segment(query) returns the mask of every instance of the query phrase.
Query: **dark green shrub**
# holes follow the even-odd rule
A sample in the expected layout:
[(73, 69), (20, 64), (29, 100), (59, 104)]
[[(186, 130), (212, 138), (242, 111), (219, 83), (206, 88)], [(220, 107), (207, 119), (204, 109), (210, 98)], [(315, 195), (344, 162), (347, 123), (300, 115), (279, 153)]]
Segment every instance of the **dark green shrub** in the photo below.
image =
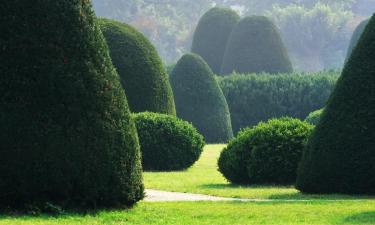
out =
[(201, 56), (207, 63), (215, 74), (220, 74), (221, 67), (226, 46), (230, 35), (233, 29), (240, 19), (240, 17), (235, 11), (230, 9), (216, 7), (211, 9), (203, 15), (198, 24), (194, 34), (193, 40), (192, 47), (191, 51)]
[(292, 72), (293, 68), (286, 49), (276, 26), (267, 18), (263, 16), (253, 16), (242, 19), (233, 30), (229, 39), (227, 45), (222, 64), (221, 74), (229, 74), (235, 71), (239, 73), (259, 73), (263, 72), (272, 73), (287, 73)]
[(356, 46), (364, 30), (369, 22), (369, 19), (362, 21), (356, 28), (353, 33), (347, 52), (347, 54), (345, 62), (347, 62), (350, 57), (351, 54), (353, 50)]
[(304, 120), (311, 111), (324, 107), (329, 96), (334, 87), (337, 78), (339, 74), (336, 72), (329, 72), (327, 71), (314, 74), (310, 74), (298, 73), (273, 75), (265, 74), (233, 75), (223, 78), (219, 78), (219, 83), (227, 100), (231, 114), (233, 130), (236, 134), (242, 128), (255, 125), (262, 121), (266, 121), (272, 118), (287, 116)]
[(0, 8), (1, 20), (0, 49), (0, 125), (1, 129), (0, 142), (0, 208), (48, 207), (53, 205), (65, 208), (82, 208), (111, 207), (129, 205), (143, 198), (143, 188), (139, 147), (135, 125), (131, 118), (125, 95), (110, 59), (107, 46), (95, 18), (90, 1), (9, 1)]
[(169, 83), (168, 76), (165, 70), (157, 52), (153, 45), (149, 42), (145, 36), (129, 25), (115, 21), (106, 19), (99, 19), (101, 29), (105, 37), (109, 47), (110, 53), (113, 63), (117, 70), (120, 76), (122, 85), (124, 87), (128, 100), (131, 112), (140, 112), (149, 111), (175, 115), (175, 108), (172, 90)]
[(319, 123), (321, 115), (322, 114), (324, 109), (320, 109), (310, 113), (306, 118), (305, 121), (313, 125), (317, 125)]
[(180, 59), (170, 77), (171, 82), (176, 102), (177, 116), (192, 123), (205, 138), (207, 142), (213, 143), (226, 142), (233, 136), (228, 106), (225, 98), (210, 68), (199, 55), (187, 54)]
[(204, 140), (203, 138), (192, 125), (173, 116), (145, 112), (147, 113), (143, 113), (135, 114), (134, 117), (139, 136), (141, 148), (143, 169), (147, 171), (164, 171), (181, 170), (186, 169), (193, 165), (199, 158), (204, 146)]
[(302, 155), (303, 149), (314, 126), (296, 119), (286, 118), (274, 119), (270, 120), (266, 123), (261, 123), (254, 127), (246, 129), (240, 132), (237, 138), (231, 141), (222, 153), (219, 159), (218, 164), (220, 172), (232, 183), (249, 184), (294, 184), (297, 172), (297, 167)]
[(374, 43), (375, 35), (375, 17), (373, 17), (367, 26), (359, 42), (348, 60), (318, 124), (315, 129), (303, 156), (299, 171), (297, 182), (297, 188), (303, 192), (312, 193), (335, 193), (358, 194), (375, 194), (375, 99), (375, 47)]

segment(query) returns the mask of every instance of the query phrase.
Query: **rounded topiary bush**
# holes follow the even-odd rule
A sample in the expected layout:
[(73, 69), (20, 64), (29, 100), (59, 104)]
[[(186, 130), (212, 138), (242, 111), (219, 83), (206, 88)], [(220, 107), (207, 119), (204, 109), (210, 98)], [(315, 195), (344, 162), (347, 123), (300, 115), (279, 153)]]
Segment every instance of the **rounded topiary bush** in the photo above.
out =
[(319, 123), (321, 115), (322, 114), (324, 109), (320, 109), (310, 113), (306, 118), (305, 121), (313, 125), (317, 125)]
[(131, 205), (143, 197), (142, 171), (140, 159), (139, 145), (135, 126), (130, 114), (124, 92), (119, 81), (119, 77), (111, 62), (106, 44), (95, 18), (90, 1), (11, 1), (0, 8), (1, 18), (0, 26), (3, 30), (0, 35), (0, 93), (0, 130), (0, 208), (17, 209), (43, 207), (50, 205), (66, 208), (80, 208), (113, 207)]
[(265, 123), (261, 123), (255, 127), (242, 130), (235, 139), (231, 141), (221, 154), (218, 162), (219, 170), (227, 179), (233, 183), (246, 184), (292, 184), (295, 182), (298, 164), (302, 155), (302, 151), (314, 126), (296, 119), (288, 118), (282, 118), (280, 119), (272, 119)]
[(355, 47), (356, 47), (359, 40), (364, 30), (369, 22), (369, 19), (362, 21), (356, 28), (354, 31), (352, 36), (350, 42), (347, 52), (346, 61), (349, 59), (352, 52)]
[(239, 73), (259, 73), (263, 72), (272, 73), (289, 73), (293, 70), (291, 62), (278, 30), (274, 24), (267, 18), (263, 16), (253, 16), (242, 19), (233, 30), (227, 44), (224, 56), (221, 70), (221, 74), (229, 74), (235, 71)]
[(186, 169), (193, 165), (199, 158), (205, 144), (203, 138), (191, 124), (175, 117), (167, 115), (146, 112), (133, 115), (137, 126), (141, 148), (143, 169), (147, 171), (164, 171), (181, 170)]
[(230, 118), (230, 114), (226, 100), (210, 68), (209, 67), (200, 56), (193, 54), (187, 54), (180, 59), (174, 69), (170, 77), (176, 103), (177, 116), (182, 119), (191, 122), (205, 138), (207, 142), (214, 143), (226, 143), (233, 135)]
[(315, 129), (310, 139), (305, 151), (300, 165), (297, 182), (297, 188), (303, 192), (312, 193), (333, 193), (356, 194), (375, 194), (375, 97), (375, 47), (374, 43), (375, 35), (375, 17), (373, 16), (364, 31), (362, 36), (357, 44), (344, 68), (341, 76), (337, 83), (336, 87), (330, 98), (318, 124)]
[(192, 47), (191, 51), (201, 56), (207, 63), (215, 74), (220, 74), (220, 72), (224, 54), (228, 39), (233, 29), (240, 19), (240, 17), (235, 11), (230, 9), (216, 7), (211, 9), (203, 15), (198, 24), (194, 34), (193, 40)]
[(175, 108), (172, 90), (169, 83), (168, 76), (164, 68), (161, 60), (155, 48), (144, 35), (129, 25), (108, 19), (99, 19), (99, 24), (108, 44), (112, 61), (120, 76), (122, 85), (128, 98), (129, 105), (131, 112), (141, 112), (148, 111), (175, 115)]

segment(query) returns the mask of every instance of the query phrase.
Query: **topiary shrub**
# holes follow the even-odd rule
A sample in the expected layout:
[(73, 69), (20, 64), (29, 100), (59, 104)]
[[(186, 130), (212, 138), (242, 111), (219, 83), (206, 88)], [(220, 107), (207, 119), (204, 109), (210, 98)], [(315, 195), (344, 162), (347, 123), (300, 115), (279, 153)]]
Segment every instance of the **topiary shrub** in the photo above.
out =
[(95, 18), (90, 1), (10, 1), (0, 9), (2, 19), (0, 25), (3, 31), (0, 35), (0, 93), (0, 129), (0, 208), (13, 209), (23, 209), (27, 207), (39, 207), (43, 210), (44, 206), (53, 205), (65, 208), (82, 208), (113, 207), (131, 205), (143, 197), (142, 174), (139, 147), (135, 125), (131, 118), (125, 95), (110, 59), (107, 46)]
[(353, 33), (347, 52), (347, 54), (345, 62), (347, 62), (350, 57), (351, 54), (353, 50), (356, 46), (361, 36), (369, 21), (369, 19), (362, 21), (356, 28)]
[(221, 154), (218, 162), (219, 170), (227, 179), (233, 183), (246, 184), (294, 184), (296, 177), (298, 164), (302, 155), (302, 151), (313, 128), (313, 126), (305, 122), (295, 119), (284, 117), (286, 118), (272, 119), (265, 123), (261, 123), (252, 128), (248, 128), (240, 132), (235, 139), (231, 141)]
[(293, 68), (286, 49), (276, 26), (267, 18), (263, 16), (253, 16), (242, 19), (233, 30), (228, 42), (224, 56), (221, 70), (221, 74), (229, 74), (235, 71), (239, 73), (259, 73), (263, 72), (270, 73), (288, 73), (292, 72)]
[(223, 143), (228, 141), (233, 135), (228, 106), (225, 98), (210, 68), (199, 55), (187, 54), (180, 59), (173, 71), (170, 78), (176, 102), (177, 116), (182, 119), (191, 122), (205, 138), (208, 143)]
[(122, 85), (125, 90), (128, 100), (131, 112), (140, 112), (149, 111), (162, 113), (176, 115), (172, 90), (169, 83), (168, 76), (165, 70), (157, 52), (153, 45), (149, 42), (145, 36), (129, 25), (108, 19), (99, 19), (101, 29), (105, 37), (109, 47), (110, 53), (113, 63), (117, 70), (120, 76)]
[(204, 140), (203, 138), (192, 125), (173, 116), (159, 114), (146, 112), (144, 113), (135, 114), (134, 117), (139, 136), (141, 147), (143, 169), (147, 171), (169, 171), (186, 169), (193, 165), (199, 158), (204, 146)]
[(320, 121), (316, 127), (305, 151), (299, 170), (297, 182), (297, 188), (302, 191), (308, 193), (333, 193), (356, 194), (375, 194), (375, 188), (375, 92), (375, 47), (374, 43), (375, 35), (375, 16), (370, 21), (346, 65), (321, 117)]
[(338, 72), (330, 71), (323, 71), (323, 72), (307, 74), (305, 73), (281, 74), (276, 75), (264, 74), (250, 74), (242, 75), (236, 74), (218, 79), (220, 85), (228, 103), (231, 115), (233, 131), (236, 133), (245, 127), (257, 125), (260, 121), (266, 121), (272, 118), (277, 118), (287, 116), (304, 120), (311, 111), (324, 107), (334, 87), (339, 74)]
[(215, 74), (220, 74), (221, 67), (226, 46), (230, 35), (233, 29), (240, 19), (240, 17), (235, 11), (230, 9), (216, 7), (211, 9), (203, 15), (198, 24), (194, 34), (193, 40), (192, 47), (191, 51), (201, 56), (207, 63)]
[(319, 122), (321, 115), (322, 114), (324, 109), (320, 109), (310, 113), (305, 120), (307, 122), (313, 125), (317, 125)]

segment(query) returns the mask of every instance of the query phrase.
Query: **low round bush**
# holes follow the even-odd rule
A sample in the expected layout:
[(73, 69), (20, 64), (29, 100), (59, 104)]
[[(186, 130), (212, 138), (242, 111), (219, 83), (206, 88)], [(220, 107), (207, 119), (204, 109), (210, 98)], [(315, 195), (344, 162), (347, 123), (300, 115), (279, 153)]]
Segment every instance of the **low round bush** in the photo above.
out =
[(236, 138), (231, 141), (221, 154), (218, 162), (219, 170), (230, 182), (242, 184), (294, 184), (296, 177), (298, 164), (302, 156), (302, 153), (313, 128), (311, 124), (295, 119), (286, 117), (278, 119), (272, 119), (265, 123), (263, 122), (252, 128), (248, 128), (241, 131)]
[(144, 113), (134, 114), (134, 117), (140, 141), (142, 156), (142, 161), (143, 169), (147, 171), (164, 171), (183, 170), (188, 168), (194, 164), (199, 158), (205, 144), (203, 136), (199, 134), (197, 130), (189, 123), (173, 116), (147, 112)]
[(323, 109), (321, 109), (310, 113), (306, 118), (305, 121), (313, 125), (317, 125), (320, 120), (321, 114), (323, 113)]

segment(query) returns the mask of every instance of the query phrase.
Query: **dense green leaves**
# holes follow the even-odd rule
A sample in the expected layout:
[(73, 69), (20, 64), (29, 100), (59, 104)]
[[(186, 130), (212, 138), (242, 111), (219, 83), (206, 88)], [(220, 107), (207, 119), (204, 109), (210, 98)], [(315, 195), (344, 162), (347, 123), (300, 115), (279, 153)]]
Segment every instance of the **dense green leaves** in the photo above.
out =
[(219, 170), (227, 179), (233, 183), (246, 184), (294, 184), (297, 174), (297, 167), (302, 155), (303, 149), (314, 126), (296, 119), (284, 118), (279, 119), (274, 119), (270, 120), (266, 123), (261, 123), (252, 128), (248, 128), (240, 132), (236, 138), (230, 142), (228, 146), (222, 152), (218, 162)]
[(191, 51), (201, 56), (207, 63), (215, 74), (220, 74), (221, 67), (226, 46), (230, 35), (233, 29), (240, 19), (239, 15), (234, 11), (230, 9), (224, 8), (220, 8), (216, 7), (211, 9), (202, 16), (195, 31)]
[(261, 121), (265, 121), (275, 117), (289, 116), (303, 120), (311, 112), (317, 109), (324, 107), (329, 96), (334, 86), (339, 73), (326, 71), (321, 73), (311, 74), (300, 73), (272, 75), (266, 74), (233, 75), (223, 78), (219, 78), (219, 83), (227, 100), (231, 114), (233, 130), (236, 134), (242, 128), (255, 125)]
[(139, 136), (141, 147), (143, 169), (147, 171), (164, 171), (181, 170), (189, 168), (199, 157), (203, 149), (204, 143), (204, 139), (191, 124), (171, 116), (147, 112), (146, 113), (135, 114), (134, 117)]
[(356, 28), (353, 33), (348, 50), (347, 51), (346, 62), (349, 59), (352, 52), (356, 46), (364, 30), (369, 22), (369, 19), (362, 21)]
[(233, 135), (228, 106), (225, 98), (210, 68), (199, 55), (187, 54), (180, 59), (173, 71), (170, 78), (176, 102), (177, 116), (193, 124), (205, 138), (207, 142), (214, 143), (226, 143)]
[(320, 109), (310, 113), (306, 118), (305, 121), (313, 125), (317, 125), (319, 123), (321, 115), (322, 114), (324, 109)]
[(231, 35), (228, 41), (222, 64), (221, 74), (229, 74), (235, 71), (241, 73), (258, 73), (262, 72), (275, 73), (285, 73), (292, 72), (293, 69), (289, 57), (282, 40), (276, 27), (269, 19), (263, 16), (253, 16), (242, 19), (233, 30)]
[(357, 46), (353, 51), (345, 67), (334, 91), (331, 96), (325, 109), (304, 153), (299, 172), (297, 182), (297, 188), (303, 192), (314, 193), (329, 193), (374, 194), (375, 190), (375, 91), (375, 16), (370, 21), (363, 33)]
[(126, 24), (106, 19), (100, 19), (100, 26), (108, 44), (110, 51), (110, 55), (115, 66), (120, 76), (122, 85), (124, 87), (128, 100), (131, 112), (142, 112), (147, 111), (163, 113), (175, 115), (175, 108), (172, 90), (170, 86), (168, 78), (157, 52), (152, 44), (138, 31)]
[(143, 189), (139, 147), (135, 125), (131, 119), (125, 95), (110, 59), (107, 46), (98, 26), (89, 1), (35, 1), (17, 0), (8, 2), (0, 8), (1, 17), (0, 24), (0, 106), (0, 207), (13, 208), (56, 206), (79, 208), (110, 207), (129, 205), (143, 198)]

